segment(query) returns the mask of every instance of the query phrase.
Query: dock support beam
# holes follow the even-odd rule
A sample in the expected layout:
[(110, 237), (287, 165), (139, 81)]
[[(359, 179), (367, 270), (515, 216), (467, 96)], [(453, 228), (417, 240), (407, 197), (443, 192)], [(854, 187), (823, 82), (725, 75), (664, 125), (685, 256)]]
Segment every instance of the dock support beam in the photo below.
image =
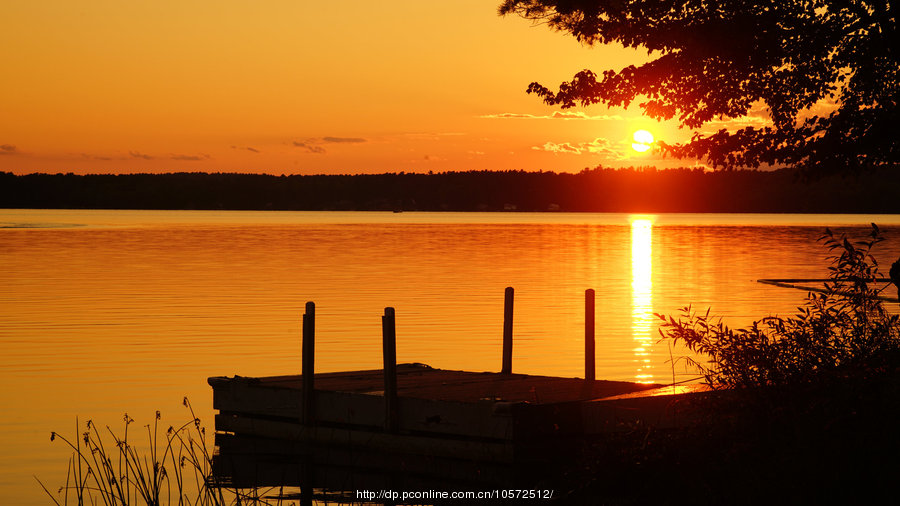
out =
[(592, 289), (585, 290), (585, 380), (595, 381), (595, 291)]
[(314, 302), (307, 302), (306, 304), (302, 327), (302, 423), (305, 425), (312, 425), (315, 419), (314, 414), (314, 359), (315, 337), (315, 306)]
[(511, 374), (512, 370), (512, 341), (513, 311), (514, 291), (513, 287), (507, 287), (505, 291), (504, 316), (503, 335), (503, 349), (501, 374)]
[(382, 318), (383, 334), (384, 385), (385, 413), (385, 432), (396, 433), (398, 429), (398, 407), (397, 384), (396, 349), (395, 312), (394, 308), (386, 307)]

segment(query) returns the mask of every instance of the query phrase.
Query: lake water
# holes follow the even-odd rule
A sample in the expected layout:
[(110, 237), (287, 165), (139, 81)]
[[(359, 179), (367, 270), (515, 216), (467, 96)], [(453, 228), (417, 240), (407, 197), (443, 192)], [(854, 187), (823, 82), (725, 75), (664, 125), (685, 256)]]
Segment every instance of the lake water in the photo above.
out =
[(0, 210), (0, 400), (4, 415), (0, 420), (0, 497), (17, 504), (50, 504), (33, 475), (54, 489), (64, 483), (69, 450), (48, 438), (52, 430), (75, 438), (75, 417), (119, 429), (126, 411), (141, 427), (160, 409), (167, 425), (191, 418), (180, 402), (187, 395), (208, 428), (212, 425), (211, 391), (205, 378), (216, 375), (269, 375), (300, 373), (300, 318), (307, 300), (317, 303), (316, 369), (320, 372), (381, 367), (380, 316), (387, 305), (397, 309), (397, 361), (426, 363), (438, 368), (495, 371), (500, 369), (504, 287), (515, 287), (513, 372), (582, 377), (584, 290), (596, 289), (597, 378), (655, 382), (686, 381), (697, 375), (670, 366), (668, 344), (658, 342), (654, 312), (672, 314), (687, 304), (722, 316), (739, 326), (766, 315), (792, 313), (806, 293), (755, 283), (760, 278), (826, 277), (827, 253), (816, 241), (826, 226), (860, 235), (871, 221), (881, 225), (887, 240), (877, 247), (876, 256), (886, 267), (900, 255), (900, 215), (645, 215), (605, 214), (123, 211)]

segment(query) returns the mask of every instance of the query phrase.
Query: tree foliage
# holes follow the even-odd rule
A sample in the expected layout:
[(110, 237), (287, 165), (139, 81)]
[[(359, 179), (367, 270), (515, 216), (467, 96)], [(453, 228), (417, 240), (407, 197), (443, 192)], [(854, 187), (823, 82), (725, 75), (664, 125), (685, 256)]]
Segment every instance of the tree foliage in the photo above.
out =
[[(637, 99), (646, 115), (661, 120), (677, 118), (684, 127), (695, 130), (690, 143), (661, 145), (664, 154), (705, 159), (716, 168), (758, 167), (763, 164), (792, 166), (814, 171), (854, 172), (872, 167), (897, 166), (898, 82), (897, 33), (898, 2), (874, 0), (505, 0), (500, 7), (501, 15), (516, 14), (571, 34), (585, 44), (620, 44), (625, 47), (643, 48), (656, 58), (642, 65), (594, 72), (584, 69), (554, 92), (539, 83), (532, 83), (527, 90), (542, 97), (546, 103), (563, 107), (596, 104), (626, 107)], [(771, 124), (705, 133), (697, 129), (716, 119), (740, 118), (764, 105)]]

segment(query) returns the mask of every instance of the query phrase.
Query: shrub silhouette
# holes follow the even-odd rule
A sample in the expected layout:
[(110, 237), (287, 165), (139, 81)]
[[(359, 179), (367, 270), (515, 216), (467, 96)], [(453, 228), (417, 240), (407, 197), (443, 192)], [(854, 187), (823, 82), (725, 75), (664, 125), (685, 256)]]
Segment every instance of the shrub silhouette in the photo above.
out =
[(704, 374), (707, 383), (714, 388), (743, 388), (798, 385), (850, 378), (862, 380), (896, 368), (896, 359), (900, 354), (900, 320), (886, 310), (880, 292), (891, 285), (876, 288), (876, 282), (887, 280), (879, 273), (878, 264), (871, 251), (883, 238), (877, 226), (873, 223), (870, 233), (863, 240), (853, 241), (844, 236), (838, 237), (828, 228), (820, 239), (832, 253), (829, 279), (822, 294), (809, 292), (805, 302), (793, 317), (770, 316), (754, 322), (749, 328), (732, 329), (722, 323), (721, 318), (695, 312), (690, 306), (683, 308), (678, 318), (655, 315), (663, 321), (659, 330), (663, 338), (682, 343), (691, 351), (710, 357), (706, 364), (684, 357)]

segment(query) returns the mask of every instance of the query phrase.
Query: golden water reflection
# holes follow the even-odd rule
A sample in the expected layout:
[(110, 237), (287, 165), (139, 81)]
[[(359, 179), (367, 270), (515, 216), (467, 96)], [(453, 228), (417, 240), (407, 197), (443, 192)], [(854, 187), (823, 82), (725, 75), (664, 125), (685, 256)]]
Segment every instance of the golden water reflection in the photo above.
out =
[[(876, 220), (889, 237), (900, 237), (899, 215), (648, 215), (535, 213), (424, 213), (0, 210), (0, 385), (0, 402), (7, 415), (0, 422), (0, 486), (4, 503), (34, 506), (47, 502), (32, 475), (58, 486), (71, 452), (46, 436), (71, 428), (76, 416), (116, 427), (126, 411), (143, 425), (160, 409), (164, 420), (181, 423), (186, 409), (180, 402), (187, 395), (207, 428), (214, 413), (207, 376), (297, 374), (301, 368), (300, 315), (307, 300), (317, 302), (316, 370), (326, 372), (381, 368), (382, 357), (380, 317), (385, 306), (397, 307), (398, 360), (457, 370), (496, 371), (500, 366), (504, 287), (516, 287), (513, 372), (568, 377), (583, 373), (584, 288), (596, 288), (597, 379), (670, 383), (667, 347), (658, 345), (653, 311), (670, 315), (689, 302), (722, 315), (735, 326), (745, 326), (759, 315), (792, 313), (805, 294), (754, 283), (755, 278), (821, 276), (823, 251), (815, 242), (825, 225), (858, 223), (858, 237)], [(878, 258), (898, 258), (898, 240), (881, 242)]]
[(635, 342), (634, 354), (636, 367), (635, 376), (636, 382), (654, 383), (653, 366), (650, 356), (650, 348), (653, 343), (652, 338), (653, 315), (652, 296), (652, 217), (633, 216), (630, 218), (631, 224), (632, 306), (632, 335)]

